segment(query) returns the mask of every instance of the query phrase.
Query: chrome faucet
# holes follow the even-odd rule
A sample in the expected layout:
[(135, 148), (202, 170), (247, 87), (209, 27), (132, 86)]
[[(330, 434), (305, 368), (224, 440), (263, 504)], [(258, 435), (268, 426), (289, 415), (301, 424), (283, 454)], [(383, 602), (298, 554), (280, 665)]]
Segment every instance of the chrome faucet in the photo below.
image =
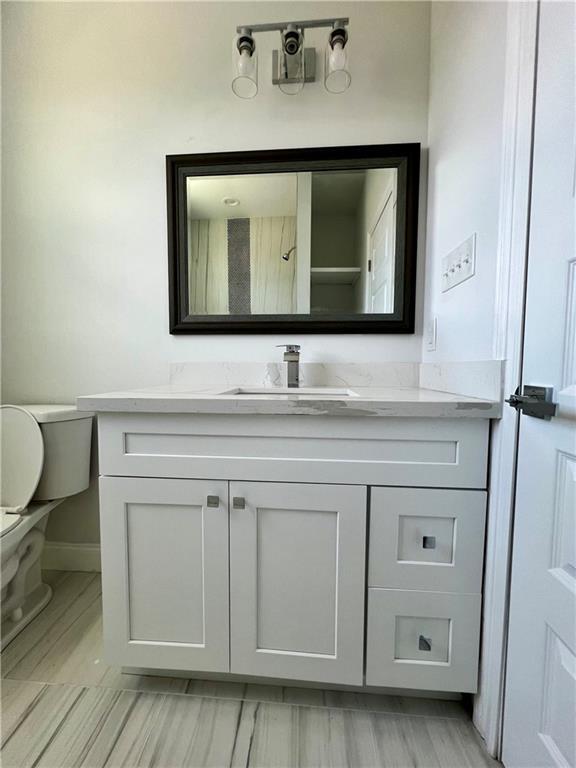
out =
[(294, 344), (288, 344), (284, 345), (276, 345), (279, 347), (284, 347), (285, 351), (282, 359), (287, 363), (287, 384), (288, 388), (297, 388), (299, 385), (299, 372), (300, 350), (300, 345)]

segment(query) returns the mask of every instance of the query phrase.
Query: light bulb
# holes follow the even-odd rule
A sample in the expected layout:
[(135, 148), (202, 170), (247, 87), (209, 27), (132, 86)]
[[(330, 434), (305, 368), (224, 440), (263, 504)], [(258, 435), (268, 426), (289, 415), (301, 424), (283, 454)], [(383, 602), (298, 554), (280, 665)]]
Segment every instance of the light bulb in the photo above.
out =
[(241, 52), (238, 62), (237, 66), (239, 75), (247, 75), (251, 74), (253, 68), (253, 64), (250, 55), (248, 51), (244, 49)]
[(333, 43), (329, 42), (326, 48), (325, 59), (325, 86), (328, 91), (332, 93), (342, 93), (349, 87), (351, 80), (350, 74), (348, 70), (348, 53), (345, 41), (341, 39), (335, 39)]
[(233, 45), (233, 70), (232, 89), (236, 96), (245, 99), (253, 98), (256, 94), (258, 90), (258, 78), (257, 51), (252, 39), (248, 31), (244, 31), (239, 38), (235, 38)]
[(336, 42), (331, 50), (329, 57), (330, 68), (332, 71), (336, 70), (340, 70), (344, 68), (346, 64), (346, 55), (344, 51), (344, 48), (341, 42)]

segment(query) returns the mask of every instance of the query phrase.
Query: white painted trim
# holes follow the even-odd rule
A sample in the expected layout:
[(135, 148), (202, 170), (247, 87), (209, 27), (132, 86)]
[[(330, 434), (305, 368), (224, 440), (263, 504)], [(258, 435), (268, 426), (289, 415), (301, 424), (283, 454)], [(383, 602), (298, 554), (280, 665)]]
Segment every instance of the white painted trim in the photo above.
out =
[(42, 568), (48, 570), (101, 572), (101, 565), (100, 544), (47, 541), (45, 544), (42, 559)]
[[(534, 83), (536, 57), (538, 4), (529, 2), (516, 3), (510, 2), (507, 13), (507, 50), (500, 199), (495, 318), (494, 358), (505, 360), (504, 389), (506, 394), (513, 392), (521, 380), (524, 292), (529, 211)], [(508, 595), (518, 417), (513, 409), (505, 408), (502, 419), (493, 425), (490, 471), (490, 492), (485, 567), (482, 649), (479, 690), (474, 703), (474, 723), (485, 740), (487, 748), (492, 755), (499, 757), (501, 752), (503, 697), (508, 610)]]

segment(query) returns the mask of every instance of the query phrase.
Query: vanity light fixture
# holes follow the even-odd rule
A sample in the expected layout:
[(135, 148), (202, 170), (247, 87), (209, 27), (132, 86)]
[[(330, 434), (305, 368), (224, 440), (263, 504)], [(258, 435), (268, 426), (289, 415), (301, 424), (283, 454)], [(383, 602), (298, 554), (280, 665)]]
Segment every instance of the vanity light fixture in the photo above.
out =
[(234, 44), (234, 52), (232, 88), (235, 94), (241, 98), (253, 98), (258, 91), (258, 73), (257, 50), (253, 34), (261, 32), (280, 32), (281, 43), (280, 48), (273, 51), (272, 68), (272, 81), (284, 94), (293, 95), (301, 91), (306, 82), (314, 82), (316, 78), (316, 49), (305, 47), (304, 36), (305, 29), (316, 28), (330, 28), (326, 50), (324, 80), (326, 89), (332, 93), (341, 93), (349, 87), (351, 80), (348, 64), (347, 42), (349, 18), (330, 18), (325, 19), (238, 26)]
[(240, 203), (239, 199), (231, 197), (225, 197), (221, 200), (223, 204), (229, 207), (237, 207)]

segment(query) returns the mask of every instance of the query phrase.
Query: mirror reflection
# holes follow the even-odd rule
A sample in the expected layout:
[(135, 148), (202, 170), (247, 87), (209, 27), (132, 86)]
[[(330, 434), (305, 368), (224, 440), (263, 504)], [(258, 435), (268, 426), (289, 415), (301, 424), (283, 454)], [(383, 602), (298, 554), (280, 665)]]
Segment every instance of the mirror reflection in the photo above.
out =
[(188, 281), (189, 315), (292, 315), (299, 314), (329, 316), (393, 312), (396, 256), (396, 216), (397, 170), (393, 168), (380, 169), (217, 176), (187, 176), (186, 183)]

